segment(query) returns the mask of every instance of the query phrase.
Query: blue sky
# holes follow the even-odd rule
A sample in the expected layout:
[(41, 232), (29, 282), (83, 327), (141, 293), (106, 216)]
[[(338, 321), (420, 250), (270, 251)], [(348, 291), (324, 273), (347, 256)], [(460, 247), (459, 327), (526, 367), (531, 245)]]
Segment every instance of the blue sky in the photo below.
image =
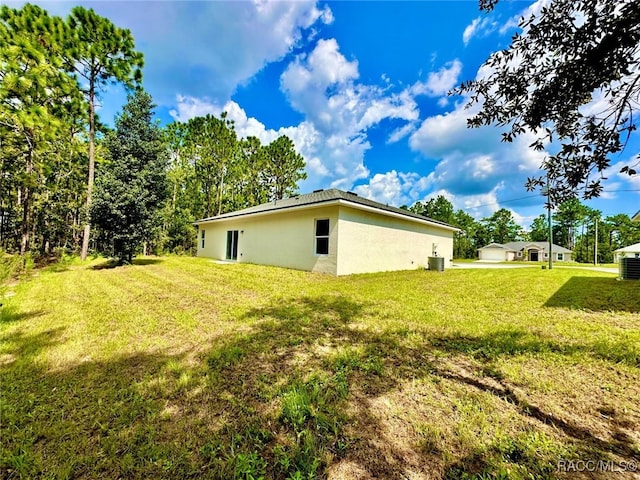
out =
[[(530, 138), (520, 138), (511, 144), (501, 144), (499, 128), (466, 129), (465, 98), (447, 96), (448, 90), (465, 80), (473, 79), (491, 52), (508, 46), (519, 17), (529, 11), (538, 11), (547, 0), (532, 2), (503, 0), (491, 15), (480, 13), (476, 1), (332, 2), (259, 0), (255, 1), (206, 2), (184, 1), (81, 2), (121, 27), (130, 28), (145, 58), (144, 85), (158, 105), (157, 114), (163, 123), (227, 110), (240, 136), (257, 135), (266, 144), (282, 134), (288, 135), (306, 160), (308, 179), (301, 183), (300, 191), (337, 187), (392, 205), (409, 205), (441, 194), (478, 219), (502, 207), (512, 210), (518, 222), (525, 227), (544, 210), (544, 199), (524, 189), (526, 177), (537, 174), (544, 154), (529, 150)], [(613, 159), (602, 199), (584, 202), (607, 215), (636, 212), (640, 207), (640, 178), (618, 175), (619, 167), (638, 152), (639, 141), (632, 142), (624, 153)], [(104, 93), (101, 118), (109, 124), (124, 102), (124, 92), (113, 88)], [(66, 15), (75, 2), (41, 2), (53, 14)]]

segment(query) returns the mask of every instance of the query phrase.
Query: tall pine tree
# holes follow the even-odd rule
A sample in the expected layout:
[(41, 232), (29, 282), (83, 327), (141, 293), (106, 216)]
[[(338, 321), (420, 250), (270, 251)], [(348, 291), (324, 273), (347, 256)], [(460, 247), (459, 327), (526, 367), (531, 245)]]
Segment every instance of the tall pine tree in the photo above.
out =
[[(95, 169), (96, 103), (99, 93), (106, 84), (119, 82), (130, 88), (141, 82), (142, 77), (143, 55), (135, 50), (133, 36), (129, 30), (116, 27), (111, 21), (98, 15), (92, 10), (77, 6), (72, 9), (68, 22), (73, 34), (67, 40), (68, 69), (80, 80), (82, 90), (88, 102), (88, 119), (89, 127), (88, 158), (89, 164), (87, 186), (87, 209), (91, 209)], [(86, 222), (84, 229), (81, 257), (84, 261), (87, 255), (90, 235), (90, 222)]]

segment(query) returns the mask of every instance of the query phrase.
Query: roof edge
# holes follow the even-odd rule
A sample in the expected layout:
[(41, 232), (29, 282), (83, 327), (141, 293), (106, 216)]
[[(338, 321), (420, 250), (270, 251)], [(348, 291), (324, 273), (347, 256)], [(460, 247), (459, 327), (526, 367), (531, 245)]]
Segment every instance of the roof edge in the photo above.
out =
[(193, 225), (198, 225), (227, 220), (236, 219), (243, 217), (251, 217), (269, 215), (279, 213), (283, 211), (295, 211), (324, 206), (341, 205), (375, 213), (417, 223), (424, 224), (454, 232), (461, 230), (451, 225), (441, 222), (436, 221), (427, 217), (420, 218), (419, 216), (407, 215), (377, 207), (365, 205), (356, 201), (342, 198), (332, 198), (330, 199), (324, 199), (299, 205), (285, 205), (279, 208), (277, 207), (267, 210), (254, 212), (255, 211), (243, 212), (242, 210), (199, 220), (193, 223)]

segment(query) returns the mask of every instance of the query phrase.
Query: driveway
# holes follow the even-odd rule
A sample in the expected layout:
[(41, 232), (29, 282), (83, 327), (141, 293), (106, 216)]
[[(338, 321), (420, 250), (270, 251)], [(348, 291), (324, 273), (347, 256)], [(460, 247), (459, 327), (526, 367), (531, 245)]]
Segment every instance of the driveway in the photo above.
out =
[(529, 268), (538, 267), (538, 265), (532, 265), (516, 264), (514, 265), (502, 263), (478, 262), (463, 262), (459, 263), (453, 263), (451, 268), (472, 269), (502, 269), (525, 268)]
[[(457, 263), (453, 262), (452, 268), (469, 269), (502, 269), (525, 268), (541, 268), (540, 264), (531, 265), (523, 264), (518, 264), (514, 265), (502, 263), (480, 262), (465, 262)], [(615, 274), (619, 273), (618, 268), (587, 266), (558, 266), (554, 265), (554, 268), (582, 269)]]

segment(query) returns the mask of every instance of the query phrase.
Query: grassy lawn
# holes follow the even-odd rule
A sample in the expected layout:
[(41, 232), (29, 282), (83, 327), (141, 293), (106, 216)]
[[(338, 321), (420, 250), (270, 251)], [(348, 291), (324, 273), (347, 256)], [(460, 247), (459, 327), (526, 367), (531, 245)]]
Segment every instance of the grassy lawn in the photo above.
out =
[[(568, 474), (557, 471), (558, 460), (611, 460), (617, 466), (640, 458), (640, 282), (618, 282), (614, 275), (575, 269), (448, 270), (442, 273), (411, 271), (339, 278), (254, 265), (219, 265), (204, 259), (171, 257), (159, 259), (145, 258), (128, 267), (106, 268), (98, 261), (43, 271), (11, 288), (0, 311), (0, 478), (52, 478), (389, 479), (475, 479), (611, 478), (611, 472)], [(636, 478), (629, 472), (616, 474), (614, 478)]]

